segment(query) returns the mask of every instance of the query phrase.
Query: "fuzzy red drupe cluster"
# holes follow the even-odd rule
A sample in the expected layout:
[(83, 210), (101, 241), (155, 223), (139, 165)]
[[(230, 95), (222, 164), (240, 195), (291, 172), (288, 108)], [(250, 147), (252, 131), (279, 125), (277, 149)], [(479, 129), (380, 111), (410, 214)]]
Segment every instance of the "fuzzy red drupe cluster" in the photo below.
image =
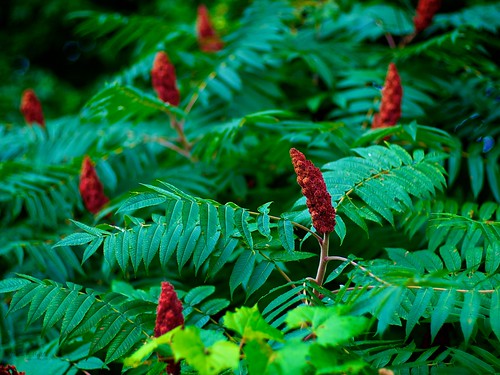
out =
[(401, 116), (401, 107), (403, 91), (402, 92), (401, 80), (396, 67), (395, 63), (390, 63), (382, 92), (382, 98), (380, 108), (380, 112), (373, 117), (372, 128), (373, 129), (392, 126), (396, 125)]
[(174, 106), (178, 106), (180, 102), (180, 94), (177, 87), (175, 67), (170, 61), (168, 56), (165, 52), (161, 51), (156, 54), (156, 55), (151, 73), (152, 79), (152, 85), (161, 100)]
[(38, 98), (35, 93), (32, 89), (28, 89), (23, 92), (22, 97), (20, 109), (25, 119), (28, 124), (36, 123), (42, 127), (45, 127), (45, 122), (41, 104)]
[(419, 0), (416, 11), (416, 15), (414, 18), (415, 33), (419, 33), (431, 25), (433, 18), (435, 14), (439, 9), (441, 5), (441, 0)]
[(25, 372), (19, 372), (14, 365), (0, 365), (0, 375), (25, 375)]
[[(183, 307), (172, 284), (168, 282), (162, 282), (161, 287), (161, 293), (160, 295), (157, 309), (156, 320), (154, 331), (154, 336), (157, 337), (161, 336), (179, 326), (183, 326), (184, 324)], [(174, 362), (173, 360), (166, 360), (167, 364), (167, 374), (173, 374), (175, 375), (180, 374), (180, 368), (179, 363)]]
[(205, 52), (216, 52), (222, 49), (224, 44), (223, 43), (214, 29), (209, 16), (208, 11), (205, 5), (199, 5), (198, 9), (198, 13), (196, 25), (199, 45), (201, 50)]
[(104, 193), (103, 186), (97, 174), (94, 166), (90, 157), (86, 156), (83, 161), (80, 176), (79, 190), (85, 206), (89, 212), (96, 215), (109, 200), (109, 198)]
[(303, 153), (292, 147), (290, 154), (297, 177), (297, 181), (302, 189), (302, 194), (306, 197), (306, 201), (312, 220), (313, 225), (317, 232), (321, 234), (328, 233), (333, 231), (336, 223), (336, 213), (331, 201), (331, 197), (327, 190), (322, 173), (311, 161), (307, 160)]

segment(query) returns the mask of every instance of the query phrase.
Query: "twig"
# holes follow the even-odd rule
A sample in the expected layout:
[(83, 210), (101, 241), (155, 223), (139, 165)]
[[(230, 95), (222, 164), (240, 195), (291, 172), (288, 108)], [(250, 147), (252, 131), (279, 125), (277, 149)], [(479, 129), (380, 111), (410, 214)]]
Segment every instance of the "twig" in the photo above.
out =
[(191, 160), (191, 156), (189, 152), (182, 148), (181, 148), (173, 143), (161, 137), (149, 137), (147, 136), (143, 138), (146, 142), (148, 141), (157, 143), (176, 152), (185, 157)]
[(176, 131), (179, 137), (179, 141), (182, 145), (185, 151), (189, 152), (191, 150), (192, 146), (190, 142), (187, 139), (184, 132), (184, 121), (178, 121), (174, 115), (170, 114), (169, 115), (170, 123), (172, 128)]
[(205, 81), (201, 84), (200, 85), (197, 91), (192, 95), (190, 100), (185, 109), (185, 113), (188, 114), (198, 99), (201, 92), (205, 89), (208, 84), (209, 80), (210, 80), (216, 77), (216, 72), (211, 72), (213, 73), (210, 73), (206, 81)]
[(412, 33), (404, 37), (401, 41), (399, 45), (399, 48), (403, 48), (408, 44), (416, 37), (417, 33), (415, 32)]
[(388, 31), (387, 33), (386, 31), (385, 36), (390, 47), (392, 49), (396, 48), (396, 45), (394, 40), (392, 36)]
[(283, 270), (280, 266), (278, 266), (276, 262), (261, 251), (258, 252), (267, 260), (274, 264), (276, 268), (278, 271), (288, 283), (291, 283), (291, 287), (296, 289), (296, 285), (294, 285), (291, 279)]

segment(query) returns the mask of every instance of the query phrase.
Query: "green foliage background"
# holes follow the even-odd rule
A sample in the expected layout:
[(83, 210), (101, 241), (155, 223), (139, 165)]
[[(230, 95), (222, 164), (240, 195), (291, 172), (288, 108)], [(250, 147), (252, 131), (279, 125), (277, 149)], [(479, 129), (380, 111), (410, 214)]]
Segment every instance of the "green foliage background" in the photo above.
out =
[[(0, 358), (31, 374), (107, 373), (156, 374), (166, 369), (153, 352), (182, 359), (182, 372), (219, 373), (374, 373), (385, 366), (398, 374), (491, 373), (500, 372), (500, 218), (499, 71), (497, 62), (500, 3), (495, 1), (444, 2), (432, 25), (403, 48), (388, 48), (386, 35), (390, 33), (397, 43), (412, 32), (415, 1), (221, 1), (208, 4), (216, 27), (226, 47), (214, 55), (199, 52), (195, 34), (196, 2), (129, 2), (121, 12), (105, 2), (74, 1), (69, 9), (56, 0), (43, 6), (31, 1), (7, 3), (1, 40), (7, 47), (0, 68), (6, 78), (0, 90), (0, 265)], [(294, 146), (321, 168), (337, 214), (337, 225), (330, 239), (330, 257), (324, 285), (312, 281), (318, 267), (319, 250), (287, 151)], [(396, 127), (370, 131), (372, 112), (378, 111), (381, 87), (390, 61), (396, 62), (403, 85), (402, 118)], [(152, 340), (156, 306), (162, 280), (173, 282), (185, 307), (186, 329)], [(150, 84), (150, 72), (156, 51), (166, 50), (176, 68), (181, 97), (179, 108), (158, 101)], [(95, 217), (85, 211), (78, 189), (80, 166), (85, 155), (91, 156), (111, 203)], [(21, 92), (30, 86), (37, 92), (46, 114), (47, 131), (25, 125), (18, 111)], [(193, 146), (188, 156), (176, 152), (177, 134), (169, 122), (182, 121), (186, 136)], [(56, 48), (45, 40), (55, 29), (75, 33)]]

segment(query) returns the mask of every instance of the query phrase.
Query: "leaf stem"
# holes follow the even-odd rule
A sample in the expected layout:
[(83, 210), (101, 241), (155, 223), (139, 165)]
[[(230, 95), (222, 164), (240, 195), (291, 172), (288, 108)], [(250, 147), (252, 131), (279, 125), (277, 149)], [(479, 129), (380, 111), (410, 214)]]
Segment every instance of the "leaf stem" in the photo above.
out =
[(190, 142), (187, 139), (184, 132), (184, 123), (183, 121), (179, 122), (175, 116), (171, 114), (169, 114), (170, 123), (172, 127), (177, 133), (179, 137), (179, 141), (187, 153), (191, 150), (192, 146)]
[(191, 156), (189, 152), (162, 137), (151, 137), (147, 136), (143, 138), (145, 142), (154, 142), (159, 144), (160, 145), (170, 149), (191, 160)]
[(274, 265), (278, 271), (288, 283), (291, 283), (291, 287), (296, 289), (296, 285), (294, 285), (291, 279), (276, 262), (261, 251), (258, 252), (267, 260), (274, 264)]
[(205, 89), (208, 84), (208, 82), (216, 77), (216, 72), (212, 72), (204, 82), (202, 82), (196, 91), (191, 97), (190, 101), (188, 103), (185, 108), (185, 113), (188, 114), (198, 99), (201, 92)]
[[(290, 221), (292, 225), (296, 227), (304, 230), (310, 233), (321, 243), (323, 240), (317, 233), (306, 227), (305, 226), (293, 221)], [(283, 218), (270, 215), (269, 214), (269, 218), (275, 220), (280, 221), (278, 220), (283, 220)], [(248, 211), (250, 215), (259, 216), (260, 214), (261, 213), (250, 211)]]
[[(378, 285), (370, 285), (368, 286), (361, 286), (351, 287), (344, 289), (341, 288), (336, 290), (330, 291), (336, 295), (342, 291), (351, 291), (365, 289), (372, 289), (382, 287)], [(428, 288), (437, 291), (448, 291), (452, 288), (433, 287), (429, 287), (417, 285), (405, 285), (403, 286), (409, 289), (421, 289)], [(456, 292), (461, 293), (465, 293), (476, 292), (482, 294), (491, 294), (495, 292), (495, 289), (487, 290), (477, 290), (459, 289), (455, 289)], [(387, 286), (395, 286), (390, 284)]]
[(327, 256), (326, 261), (336, 260), (344, 262), (347, 261), (352, 265), (367, 273), (368, 275), (381, 283), (387, 286), (391, 286), (393, 285), (380, 278), (367, 269), (356, 262), (351, 260), (350, 259), (338, 256)]

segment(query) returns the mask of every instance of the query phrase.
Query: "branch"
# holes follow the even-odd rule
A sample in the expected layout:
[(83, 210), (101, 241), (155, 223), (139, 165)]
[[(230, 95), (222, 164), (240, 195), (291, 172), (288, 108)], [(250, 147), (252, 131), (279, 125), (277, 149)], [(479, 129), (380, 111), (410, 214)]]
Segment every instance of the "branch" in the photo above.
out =
[[(365, 289), (372, 289), (382, 287), (378, 285), (370, 285), (368, 286), (363, 286), (351, 287), (344, 289), (341, 288), (336, 290), (331, 291), (331, 293), (336, 294), (342, 291), (349, 291)], [(422, 289), (427, 288), (432, 289), (436, 291), (448, 291), (452, 288), (430, 287), (415, 285), (405, 285), (406, 288), (411, 289)], [(497, 290), (475, 290), (459, 289), (455, 289), (456, 292), (461, 293), (469, 293), (474, 291), (483, 294), (492, 294)], [(394, 286), (393, 284), (388, 286)]]

